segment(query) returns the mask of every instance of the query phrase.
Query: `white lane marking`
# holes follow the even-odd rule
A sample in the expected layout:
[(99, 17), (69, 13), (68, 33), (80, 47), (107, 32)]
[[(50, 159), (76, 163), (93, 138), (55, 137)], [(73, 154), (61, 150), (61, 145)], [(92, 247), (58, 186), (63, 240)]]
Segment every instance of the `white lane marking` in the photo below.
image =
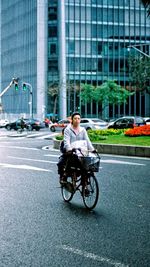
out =
[[(16, 140), (24, 139), (24, 136), (19, 136), (21, 137), (13, 137), (13, 141)], [(3, 140), (9, 138), (6, 136), (0, 136), (0, 140)]]
[(20, 140), (25, 138), (25, 136), (22, 136), (18, 137), (13, 137), (13, 140)]
[(113, 160), (101, 160), (101, 162), (106, 163), (110, 163), (115, 164), (113, 163), (118, 164), (123, 164), (126, 165), (124, 164), (130, 165), (134, 165), (145, 166), (145, 164), (130, 162), (125, 161)]
[[(0, 145), (0, 147), (5, 148), (12, 148), (17, 149), (30, 150), (40, 150), (37, 148), (25, 147), (11, 146), (6, 146)], [(13, 140), (14, 140), (14, 139), (13, 138)]]
[[(101, 154), (100, 156), (117, 158), (125, 158), (130, 159), (145, 160), (143, 161), (147, 160), (150, 161), (150, 158), (146, 157), (148, 158), (144, 157), (132, 156), (119, 155), (113, 154)], [(48, 145), (50, 146), (43, 147), (42, 149), (46, 150), (50, 149), (48, 150), (58, 152), (61, 150), (55, 148), (54, 149), (52, 145)]]
[(116, 267), (129, 267), (129, 265), (126, 265), (124, 264), (111, 259), (102, 257), (97, 255), (93, 253), (90, 253), (86, 251), (81, 251), (83, 250), (73, 248), (65, 245), (61, 245), (63, 246), (58, 247), (62, 249), (73, 253), (84, 257), (87, 258), (100, 262), (107, 263), (108, 265), (112, 265)]
[(45, 160), (32, 159), (30, 158), (18, 157), (12, 156), (8, 156), (8, 158), (11, 158), (25, 160), (29, 161), (40, 162), (51, 163), (55, 163), (55, 164), (59, 162), (57, 162)]
[[(130, 162), (123, 161), (111, 160), (101, 160), (101, 162), (105, 163), (109, 164), (107, 163), (116, 164), (123, 164), (132, 165), (145, 166), (145, 164), (134, 163)], [(10, 158), (25, 160), (29, 161), (40, 162), (44, 162), (53, 164), (57, 164), (59, 162), (57, 161), (53, 161), (43, 160), (33, 159), (21, 157), (7, 156)], [(43, 155), (46, 156), (59, 158), (58, 157), (57, 155), (49, 154), (47, 155)]]
[(48, 154), (43, 155), (46, 157), (54, 157), (59, 158), (60, 155)]
[(37, 137), (42, 135), (44, 133), (34, 133), (33, 134), (29, 134), (28, 133), (27, 138)]
[(53, 171), (45, 169), (39, 168), (33, 166), (25, 165), (18, 165), (12, 164), (0, 163), (0, 167), (5, 168), (9, 168), (22, 169), (29, 170), (40, 171), (49, 172), (53, 172)]
[[(104, 163), (108, 163), (115, 164), (113, 163), (120, 164), (135, 165), (141, 166), (145, 166), (147, 164), (135, 163), (125, 161), (113, 160), (102, 160), (100, 161)], [(37, 150), (35, 151), (39, 150), (38, 148), (24, 147), (12, 146), (8, 146), (0, 145), (0, 147), (5, 148), (13, 148), (18, 149), (33, 150)], [(51, 154), (46, 155), (48, 156), (52, 156), (56, 157), (58, 156)], [(143, 160), (145, 160), (145, 158), (140, 158)], [(58, 158), (60, 155), (59, 153)]]
[(53, 137), (59, 134), (57, 133), (53, 133), (55, 134), (49, 134), (42, 136), (36, 138), (38, 139), (44, 139)]
[(106, 157), (121, 158), (133, 159), (142, 160), (146, 160), (150, 161), (150, 158), (146, 157), (148, 158), (145, 157), (131, 156), (120, 155), (112, 154), (102, 154), (100, 155)]
[[(57, 161), (51, 161), (43, 160), (33, 159), (20, 157), (8, 156), (8, 158), (12, 158), (17, 159), (29, 161), (39, 162), (43, 162), (52, 164), (56, 164), (59, 162)], [(99, 169), (102, 169), (102, 167), (99, 167)]]
[(1, 136), (0, 134), (0, 139), (6, 139), (8, 137), (5, 136)]
[[(99, 160), (104, 163), (116, 164), (131, 165), (145, 166), (146, 164), (137, 163), (125, 161), (115, 160), (110, 160), (112, 159), (108, 160), (110, 159), (106, 160)], [(57, 159), (60, 155), (49, 154), (45, 154), (44, 156), (49, 157), (57, 157)]]

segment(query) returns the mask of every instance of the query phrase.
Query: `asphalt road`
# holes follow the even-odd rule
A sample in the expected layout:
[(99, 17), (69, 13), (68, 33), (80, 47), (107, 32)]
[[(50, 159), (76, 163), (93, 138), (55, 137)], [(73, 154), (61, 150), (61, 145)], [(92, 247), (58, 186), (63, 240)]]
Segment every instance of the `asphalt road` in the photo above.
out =
[[(45, 267), (71, 267), (76, 267), (80, 266), (87, 267), (109, 267), (113, 266), (118, 267), (149, 267), (150, 263), (149, 250), (150, 246), (149, 241), (149, 224), (150, 218), (149, 214), (150, 194), (149, 190), (150, 166), (150, 159), (139, 158), (119, 157), (108, 155), (101, 155), (101, 165), (100, 172), (96, 174), (98, 179), (100, 190), (100, 199), (94, 211), (90, 212), (85, 209), (80, 195), (78, 193), (69, 204), (64, 203), (61, 196), (58, 180), (56, 164), (59, 156), (59, 152), (52, 149), (51, 141), (34, 138), (5, 138), (0, 140), (0, 267), (18, 267), (22, 266)], [(49, 145), (51, 149), (41, 149)]]

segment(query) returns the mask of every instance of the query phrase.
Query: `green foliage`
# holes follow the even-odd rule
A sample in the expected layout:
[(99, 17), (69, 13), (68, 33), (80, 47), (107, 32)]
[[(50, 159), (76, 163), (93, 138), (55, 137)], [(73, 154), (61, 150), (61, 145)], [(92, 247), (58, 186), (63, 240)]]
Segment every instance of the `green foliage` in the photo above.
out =
[(147, 10), (147, 15), (150, 16), (150, 1), (148, 0), (141, 0), (142, 3)]
[(89, 84), (81, 84), (81, 94), (80, 92), (81, 101), (86, 103), (90, 103), (93, 98), (94, 88), (95, 87)]
[[(88, 131), (88, 135), (92, 143), (93, 142), (98, 142), (106, 144), (114, 144), (137, 145), (146, 146), (150, 146), (150, 138), (149, 136), (131, 137), (133, 138), (125, 136), (124, 133), (128, 130), (126, 129), (121, 129), (117, 130), (111, 129), (107, 129), (109, 130), (90, 130)], [(54, 138), (59, 141), (63, 140), (63, 135), (59, 135)]]
[[(100, 143), (105, 144), (117, 144), (126, 145), (143, 146), (150, 146), (150, 137), (148, 136), (129, 137), (122, 135), (113, 135), (111, 136), (110, 134), (106, 140), (102, 140), (98, 142)], [(99, 141), (95, 141), (97, 142)]]
[(132, 85), (135, 86), (135, 90), (142, 91), (146, 90), (149, 94), (150, 92), (149, 78), (150, 76), (150, 58), (143, 56), (133, 54), (135, 55), (130, 56), (129, 61), (130, 79)]
[(93, 142), (102, 140), (106, 140), (108, 136), (121, 135), (123, 135), (126, 130), (127, 129), (121, 129), (117, 130), (113, 129), (108, 129), (104, 130), (90, 130), (88, 131), (88, 135), (91, 141)]
[(106, 140), (107, 138), (107, 136), (98, 134), (96, 131), (88, 131), (88, 135), (92, 143), (93, 142), (94, 142), (102, 140)]
[(58, 135), (54, 138), (56, 138), (56, 140), (61, 140), (59, 141), (63, 140), (63, 135)]
[(87, 84), (82, 84), (82, 88), (80, 96), (82, 101), (89, 103), (93, 100), (96, 102), (99, 102), (107, 105), (110, 104), (119, 104), (126, 103), (127, 100), (129, 96), (134, 94), (134, 92), (130, 92), (115, 82), (111, 80), (105, 82), (101, 85), (97, 87)]
[(102, 102), (106, 101), (110, 104), (119, 104), (126, 103), (129, 96), (135, 93), (132, 92), (132, 93), (127, 90), (113, 81), (112, 80), (108, 80), (110, 81), (105, 82), (100, 86), (97, 87), (94, 92), (93, 97), (96, 102)]

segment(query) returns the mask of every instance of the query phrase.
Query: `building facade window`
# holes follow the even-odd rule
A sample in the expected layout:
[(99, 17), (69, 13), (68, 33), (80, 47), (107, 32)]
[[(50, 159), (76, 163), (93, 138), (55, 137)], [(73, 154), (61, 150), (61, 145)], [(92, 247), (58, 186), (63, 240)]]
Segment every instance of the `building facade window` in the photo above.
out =
[(49, 26), (48, 29), (48, 37), (57, 37), (57, 26)]
[(50, 21), (57, 20), (57, 7), (49, 7), (48, 10), (48, 20)]

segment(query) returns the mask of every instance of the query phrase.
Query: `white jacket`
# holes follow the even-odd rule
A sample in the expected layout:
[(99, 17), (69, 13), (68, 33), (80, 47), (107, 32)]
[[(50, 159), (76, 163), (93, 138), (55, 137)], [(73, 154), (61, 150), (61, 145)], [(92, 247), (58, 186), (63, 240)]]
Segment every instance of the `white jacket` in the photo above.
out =
[(81, 127), (80, 125), (78, 134), (75, 133), (71, 124), (70, 124), (65, 128), (64, 135), (64, 146), (66, 150), (67, 151), (72, 150), (71, 143), (76, 142), (74, 141), (86, 140), (87, 142), (87, 146), (88, 150), (94, 150), (94, 148), (90, 140), (89, 139), (89, 138), (85, 129), (86, 128)]

